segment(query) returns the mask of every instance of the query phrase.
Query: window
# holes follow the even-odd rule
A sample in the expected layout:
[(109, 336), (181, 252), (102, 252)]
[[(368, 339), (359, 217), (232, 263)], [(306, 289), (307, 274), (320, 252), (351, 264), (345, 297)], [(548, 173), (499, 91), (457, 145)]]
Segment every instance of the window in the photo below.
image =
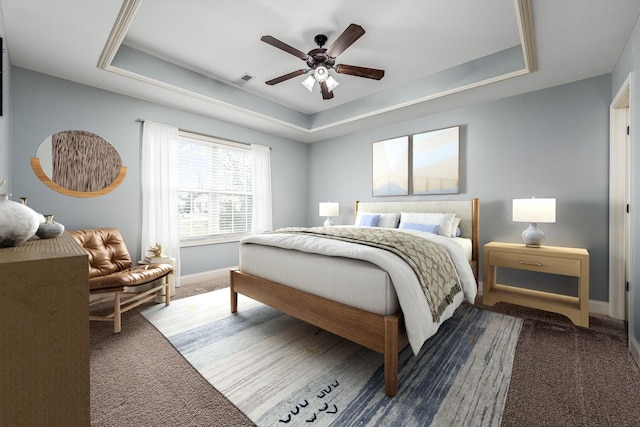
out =
[(253, 199), (252, 188), (253, 170), (250, 146), (191, 133), (179, 131), (178, 199), (179, 223), (181, 246), (187, 246), (214, 242), (235, 241), (251, 233)]

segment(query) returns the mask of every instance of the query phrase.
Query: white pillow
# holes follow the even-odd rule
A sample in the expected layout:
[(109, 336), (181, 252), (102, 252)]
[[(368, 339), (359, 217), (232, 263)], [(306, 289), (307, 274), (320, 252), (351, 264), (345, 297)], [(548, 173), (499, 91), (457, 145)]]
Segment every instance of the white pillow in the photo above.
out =
[(393, 228), (397, 228), (398, 224), (398, 215), (395, 213), (387, 213), (383, 214), (380, 214), (380, 217), (378, 223), (378, 227)]
[(455, 214), (431, 213), (412, 213), (402, 212), (401, 215), (400, 228), (403, 228), (403, 223), (421, 224), (430, 225), (439, 225), (437, 234), (448, 237), (451, 237), (455, 232), (454, 222)]
[(452, 228), (452, 232), (451, 237), (459, 237), (459, 225), (461, 221), (461, 218), (459, 218), (455, 217), (453, 223)]
[(361, 215), (378, 215), (380, 216), (376, 227), (396, 228), (398, 223), (398, 215), (395, 213), (375, 213), (359, 212), (355, 220), (355, 225), (361, 224)]

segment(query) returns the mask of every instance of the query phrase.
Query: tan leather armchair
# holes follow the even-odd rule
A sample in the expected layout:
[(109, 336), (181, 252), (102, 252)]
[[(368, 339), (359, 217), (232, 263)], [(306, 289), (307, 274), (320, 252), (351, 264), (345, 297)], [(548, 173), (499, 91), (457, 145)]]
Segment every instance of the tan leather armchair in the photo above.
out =
[[(132, 260), (125, 243), (119, 230), (115, 228), (99, 228), (95, 229), (75, 230), (68, 232), (83, 248), (89, 254), (89, 294), (106, 294), (101, 298), (89, 302), (90, 306), (113, 299), (113, 311), (107, 315), (90, 315), (90, 320), (114, 321), (114, 333), (119, 333), (121, 329), (121, 314), (155, 298), (159, 294), (164, 295), (166, 307), (170, 304), (170, 295), (168, 275), (173, 273), (173, 265), (160, 263), (143, 265), (132, 265)], [(152, 284), (150, 289), (139, 291), (135, 287), (156, 282)]]

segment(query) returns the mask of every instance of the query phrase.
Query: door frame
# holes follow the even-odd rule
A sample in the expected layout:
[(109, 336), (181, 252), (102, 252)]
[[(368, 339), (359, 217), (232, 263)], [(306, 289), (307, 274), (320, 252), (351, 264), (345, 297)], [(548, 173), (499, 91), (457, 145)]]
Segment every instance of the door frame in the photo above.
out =
[(629, 179), (627, 151), (627, 143), (629, 136), (627, 135), (631, 106), (632, 81), (633, 73), (630, 73), (615, 96), (610, 106), (610, 153), (609, 194), (609, 314), (612, 318), (626, 320), (626, 270), (629, 255), (626, 249), (626, 238), (628, 234), (626, 218), (626, 207), (629, 202), (628, 197)]

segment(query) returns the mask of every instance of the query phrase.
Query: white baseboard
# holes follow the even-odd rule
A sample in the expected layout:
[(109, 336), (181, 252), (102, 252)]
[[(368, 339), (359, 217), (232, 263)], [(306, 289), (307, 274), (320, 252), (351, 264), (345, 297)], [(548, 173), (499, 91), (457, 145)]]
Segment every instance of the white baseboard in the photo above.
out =
[(629, 350), (632, 355), (633, 358), (638, 366), (640, 366), (640, 345), (636, 339), (631, 335), (629, 335)]
[(216, 280), (230, 277), (229, 276), (229, 272), (238, 267), (229, 267), (221, 269), (206, 271), (204, 272), (181, 276), (180, 281), (181, 285), (187, 285), (200, 282), (207, 280)]
[(589, 310), (590, 314), (594, 314), (608, 316), (610, 315), (609, 310), (609, 304), (610, 303), (601, 301), (593, 300), (589, 300)]

